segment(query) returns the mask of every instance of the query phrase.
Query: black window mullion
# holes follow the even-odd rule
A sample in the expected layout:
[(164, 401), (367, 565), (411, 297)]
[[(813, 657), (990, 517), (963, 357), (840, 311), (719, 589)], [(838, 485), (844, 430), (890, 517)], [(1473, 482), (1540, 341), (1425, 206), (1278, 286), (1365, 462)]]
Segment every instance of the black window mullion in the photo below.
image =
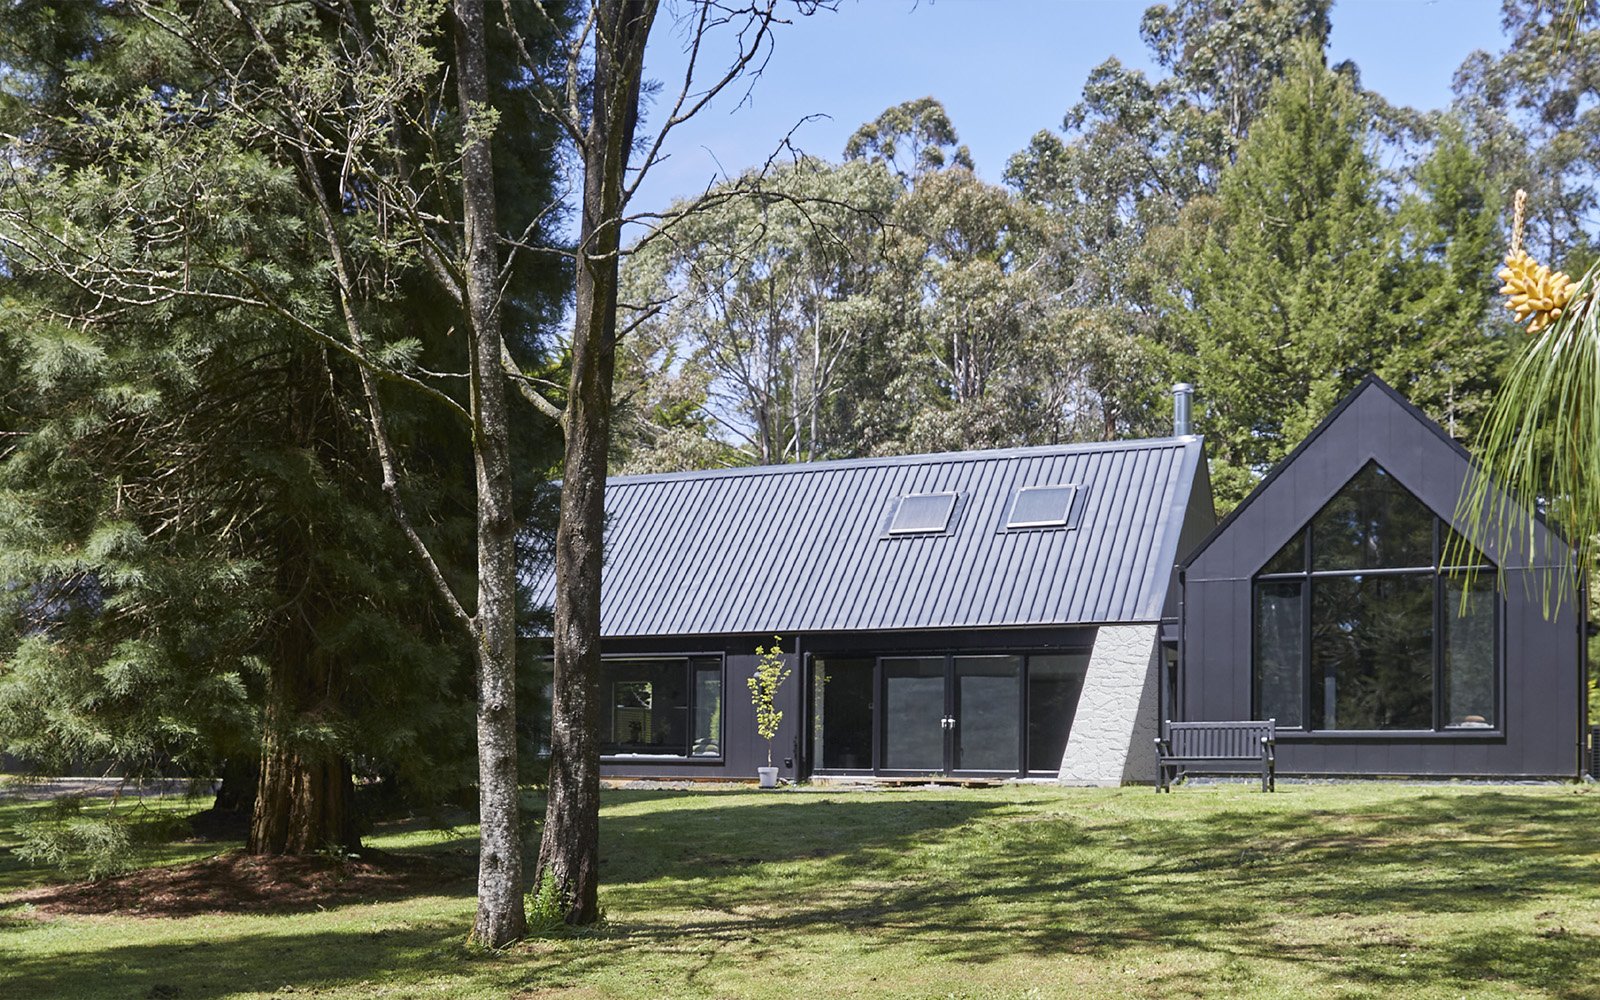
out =
[(683, 671), (686, 694), (685, 701), (686, 712), (682, 727), (682, 743), (681, 754), (688, 757), (692, 748), (696, 701), (697, 697), (695, 669), (695, 657), (685, 658)]
[(960, 768), (959, 717), (959, 690), (956, 680), (954, 668), (955, 655), (948, 652), (945, 656), (945, 716), (952, 721), (950, 726), (942, 728), (944, 736), (944, 773), (949, 774)]
[(1321, 687), (1321, 680), (1314, 668), (1312, 652), (1312, 637), (1314, 629), (1312, 618), (1312, 593), (1313, 581), (1308, 573), (1302, 589), (1301, 639), (1304, 681), (1303, 686), (1302, 727), (1308, 731), (1320, 729), (1321, 718), (1312, 713), (1316, 693)]
[(1445, 573), (1434, 573), (1434, 732), (1445, 729)]

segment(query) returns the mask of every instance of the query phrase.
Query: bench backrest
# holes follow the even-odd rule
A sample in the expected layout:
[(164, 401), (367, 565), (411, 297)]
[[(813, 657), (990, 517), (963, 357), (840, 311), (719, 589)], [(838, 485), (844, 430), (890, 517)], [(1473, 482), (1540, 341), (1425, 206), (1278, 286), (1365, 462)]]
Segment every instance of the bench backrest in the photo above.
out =
[(1275, 720), (1259, 721), (1213, 722), (1171, 722), (1167, 724), (1170, 754), (1177, 757), (1240, 758), (1253, 759), (1261, 757), (1261, 739), (1275, 740)]

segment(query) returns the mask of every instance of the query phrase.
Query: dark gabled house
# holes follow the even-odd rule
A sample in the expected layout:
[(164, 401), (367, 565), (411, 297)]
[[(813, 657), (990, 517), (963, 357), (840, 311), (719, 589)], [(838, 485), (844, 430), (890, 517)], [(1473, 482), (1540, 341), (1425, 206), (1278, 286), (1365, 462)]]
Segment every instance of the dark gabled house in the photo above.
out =
[(1279, 772), (1312, 775), (1574, 777), (1582, 773), (1586, 702), (1586, 599), (1567, 544), (1540, 521), (1521, 514), (1519, 552), (1468, 545), (1457, 505), (1475, 468), (1469, 452), (1383, 381), (1369, 376), (1188, 555), (1182, 567), (1181, 659), (1173, 717), (1191, 721), (1275, 718)]
[[(779, 635), (793, 677), (779, 694), (784, 718), (774, 751), (783, 776), (947, 774), (1052, 778), (1085, 785), (1153, 781), (1159, 720), (1276, 720), (1281, 774), (1574, 777), (1584, 769), (1586, 603), (1569, 547), (1539, 520), (1523, 519), (1532, 555), (1467, 544), (1456, 507), (1475, 464), (1447, 433), (1380, 380), (1368, 377), (1218, 525), (1201, 440), (1186, 432), (1188, 393), (1178, 392), (1178, 434), (1170, 438), (611, 478), (608, 482), (600, 721), (605, 775), (749, 778), (766, 759), (746, 689), (758, 648)], [(536, 602), (553, 598), (549, 573), (527, 581)], [(1545, 606), (1562, 574), (1568, 574), (1564, 600)]]
[[(605, 775), (748, 778), (766, 761), (747, 691), (757, 648), (779, 635), (794, 675), (779, 695), (784, 716), (774, 755), (784, 777), (833, 774), (1042, 776), (1105, 785), (1149, 778), (1163, 682), (1176, 662), (1176, 561), (1215, 524), (1201, 441), (1186, 435), (1168, 438), (610, 478), (602, 609), (604, 658), (600, 710)], [(529, 581), (535, 601), (550, 602), (554, 581), (548, 575)]]

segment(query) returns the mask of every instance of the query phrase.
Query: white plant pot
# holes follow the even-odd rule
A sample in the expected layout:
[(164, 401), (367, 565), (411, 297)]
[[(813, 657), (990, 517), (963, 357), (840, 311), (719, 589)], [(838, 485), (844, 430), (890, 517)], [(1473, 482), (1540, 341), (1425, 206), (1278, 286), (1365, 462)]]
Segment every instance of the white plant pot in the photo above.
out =
[(773, 788), (777, 787), (778, 768), (771, 766), (758, 767), (759, 787), (764, 788)]

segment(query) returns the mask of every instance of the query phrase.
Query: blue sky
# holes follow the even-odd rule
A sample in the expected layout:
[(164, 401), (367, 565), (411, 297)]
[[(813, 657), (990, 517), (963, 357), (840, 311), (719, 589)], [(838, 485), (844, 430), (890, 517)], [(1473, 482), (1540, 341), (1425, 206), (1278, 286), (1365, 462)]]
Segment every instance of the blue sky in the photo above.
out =
[[(1144, 0), (841, 0), (838, 11), (820, 13), (780, 28), (770, 63), (741, 106), (744, 88), (707, 108), (697, 119), (673, 131), (665, 147), (672, 157), (651, 172), (632, 207), (636, 211), (662, 208), (674, 198), (701, 190), (710, 179), (762, 162), (788, 132), (809, 115), (826, 116), (799, 125), (795, 143), (806, 152), (837, 160), (848, 135), (892, 104), (931, 94), (943, 102), (984, 179), (999, 183), (1007, 159), (1041, 128), (1058, 128), (1065, 110), (1076, 101), (1090, 69), (1114, 54), (1128, 65), (1151, 68), (1137, 31)], [(1447, 105), (1454, 71), (1472, 50), (1502, 48), (1499, 0), (1335, 0), (1331, 60), (1354, 59), (1366, 85), (1396, 103), (1427, 109)], [(664, 83), (682, 77), (684, 32), (669, 19), (675, 11), (669, 0), (647, 56), (647, 75)]]

